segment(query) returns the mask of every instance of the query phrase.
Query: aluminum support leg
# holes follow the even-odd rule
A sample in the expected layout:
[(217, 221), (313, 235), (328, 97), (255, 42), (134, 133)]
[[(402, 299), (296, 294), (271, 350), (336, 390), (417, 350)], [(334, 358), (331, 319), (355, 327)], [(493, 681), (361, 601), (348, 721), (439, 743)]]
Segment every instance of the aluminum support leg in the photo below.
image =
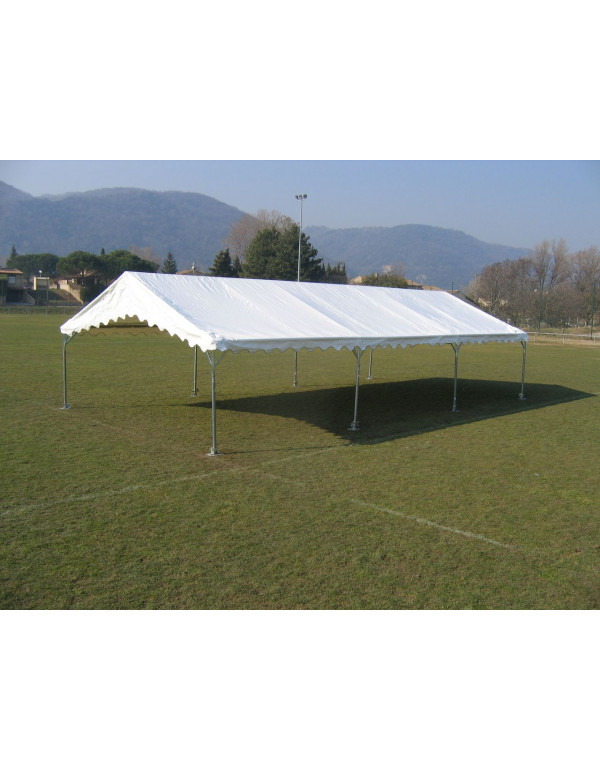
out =
[(208, 456), (215, 456), (221, 454), (218, 450), (217, 441), (216, 403), (216, 368), (224, 356), (224, 352), (217, 356), (217, 351), (205, 351), (211, 367), (211, 396), (212, 418), (212, 446)]
[(525, 340), (522, 340), (521, 343), (523, 351), (522, 364), (522, 372), (521, 391), (519, 395), (519, 400), (526, 400), (525, 391), (525, 380), (526, 358), (526, 348), (527, 344)]
[(452, 412), (457, 412), (457, 392), (458, 370), (458, 360), (459, 352), (461, 345), (457, 344), (451, 343), (455, 353), (454, 374), (453, 401)]
[(70, 408), (67, 398), (67, 362), (66, 347), (68, 343), (72, 338), (67, 335), (63, 335), (63, 353), (62, 357), (63, 369), (63, 404), (62, 409), (66, 410)]
[(197, 378), (198, 349), (198, 346), (194, 346), (194, 360), (193, 383), (193, 390), (191, 396), (194, 397), (198, 395)]
[(352, 350), (357, 360), (356, 380), (355, 391), (354, 418), (349, 429), (356, 432), (359, 428), (359, 423), (357, 418), (358, 414), (358, 400), (360, 377), (360, 361), (364, 352), (357, 347)]
[(373, 380), (372, 373), (373, 354), (373, 350), (371, 347), (370, 351), (369, 366), (369, 371), (367, 379), (369, 380)]

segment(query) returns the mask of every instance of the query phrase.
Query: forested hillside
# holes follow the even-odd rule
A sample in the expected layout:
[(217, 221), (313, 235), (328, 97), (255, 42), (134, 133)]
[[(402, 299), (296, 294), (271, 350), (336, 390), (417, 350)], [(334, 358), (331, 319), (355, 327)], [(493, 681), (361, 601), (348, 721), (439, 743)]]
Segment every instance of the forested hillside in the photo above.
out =
[(78, 249), (98, 254), (103, 247), (107, 252), (119, 249), (150, 249), (154, 257), (161, 262), (170, 250), (181, 268), (193, 262), (208, 269), (215, 255), (222, 247), (231, 225), (244, 214), (240, 210), (202, 194), (179, 192), (155, 192), (138, 189), (118, 188), (55, 196), (33, 197), (0, 182), (0, 255), (7, 256), (13, 245), (19, 253), (49, 252), (64, 256)]
[[(156, 192), (131, 188), (114, 188), (62, 195), (35, 197), (0, 182), (0, 261), (9, 255), (13, 246), (19, 254), (48, 253), (64, 256), (80, 250), (97, 254), (104, 248), (106, 252), (127, 249), (160, 263), (170, 251), (181, 270), (194, 263), (198, 269), (207, 272), (215, 257), (224, 246), (232, 225), (243, 217), (244, 212), (206, 195), (182, 192)], [(430, 226), (405, 224), (394, 227), (372, 227), (337, 229), (309, 225), (303, 228), (323, 263), (345, 263), (348, 277), (381, 272), (387, 266), (402, 263), (406, 277), (412, 280), (445, 288), (465, 286), (487, 264), (525, 256), (529, 250), (485, 243), (462, 232)]]
[(395, 227), (373, 227), (338, 229), (319, 227), (306, 228), (312, 243), (318, 248), (320, 257), (331, 263), (344, 261), (349, 276), (379, 272), (387, 265), (402, 263), (406, 277), (419, 283), (435, 285), (445, 289), (464, 287), (486, 264), (507, 259), (516, 259), (527, 254), (529, 250), (485, 243), (459, 231), (423, 225), (400, 225)]

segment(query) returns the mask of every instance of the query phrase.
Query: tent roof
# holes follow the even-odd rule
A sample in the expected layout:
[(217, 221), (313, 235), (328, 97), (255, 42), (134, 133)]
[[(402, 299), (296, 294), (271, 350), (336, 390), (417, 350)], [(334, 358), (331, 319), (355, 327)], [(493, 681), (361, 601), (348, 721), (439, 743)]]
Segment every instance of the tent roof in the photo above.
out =
[(505, 323), (445, 292), (283, 281), (125, 272), (97, 298), (60, 327), (66, 336), (133, 316), (151, 326), (155, 326), (203, 350), (235, 351), (365, 348), (380, 346), (403, 347), (421, 344), (504, 342), (527, 340), (526, 333)]

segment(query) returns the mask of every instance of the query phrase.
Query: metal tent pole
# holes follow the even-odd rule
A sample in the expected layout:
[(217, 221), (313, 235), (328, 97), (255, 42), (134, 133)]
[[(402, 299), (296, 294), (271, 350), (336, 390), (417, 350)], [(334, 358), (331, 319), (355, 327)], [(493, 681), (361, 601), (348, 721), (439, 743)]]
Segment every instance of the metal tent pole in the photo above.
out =
[(373, 349), (371, 347), (370, 352), (369, 367), (369, 371), (367, 379), (371, 380), (373, 379), (372, 374), (373, 353)]
[(453, 403), (452, 411), (457, 413), (457, 391), (458, 369), (458, 360), (459, 352), (461, 345), (460, 343), (451, 343), (453, 349), (455, 354), (454, 375)]
[(293, 387), (297, 387), (298, 383), (297, 374), (298, 365), (297, 367), (298, 358), (298, 355), (297, 351), (294, 351), (294, 370)]
[(359, 428), (359, 423), (357, 418), (358, 410), (358, 398), (360, 378), (360, 361), (364, 351), (359, 349), (358, 347), (354, 347), (353, 352), (357, 360), (355, 395), (354, 414), (354, 418), (349, 429), (356, 432)]
[(62, 409), (66, 410), (70, 408), (67, 398), (67, 362), (66, 347), (69, 341), (73, 338), (67, 335), (63, 335), (63, 357), (62, 355), (63, 363), (63, 405)]
[(208, 456), (215, 456), (221, 454), (218, 450), (217, 443), (216, 407), (216, 376), (215, 372), (216, 368), (221, 361), (225, 353), (223, 351), (217, 359), (217, 351), (206, 351), (206, 354), (211, 366), (211, 391), (212, 413), (212, 446)]
[(197, 372), (198, 352), (198, 348), (197, 344), (194, 348), (194, 360), (193, 383), (193, 389), (192, 396), (198, 396), (197, 379)]
[(521, 340), (522, 350), (523, 348), (522, 367), (522, 374), (521, 391), (519, 397), (520, 400), (526, 400), (525, 391), (525, 380), (526, 358), (526, 349), (527, 343), (525, 340)]

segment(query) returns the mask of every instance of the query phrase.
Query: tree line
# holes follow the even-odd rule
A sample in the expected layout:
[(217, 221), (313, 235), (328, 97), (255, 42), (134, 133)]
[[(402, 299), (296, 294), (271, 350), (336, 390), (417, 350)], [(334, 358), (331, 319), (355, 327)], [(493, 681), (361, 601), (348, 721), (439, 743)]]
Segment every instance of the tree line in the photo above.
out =
[(324, 264), (322, 259), (318, 257), (318, 250), (312, 246), (308, 237), (292, 219), (277, 212), (259, 211), (255, 218), (246, 214), (232, 227), (226, 240), (226, 248), (217, 253), (209, 273), (214, 276), (270, 279), (275, 280), (297, 280), (313, 282), (346, 283), (347, 279), (345, 264), (341, 262), (333, 266)]
[(564, 327), (570, 325), (593, 325), (594, 316), (600, 304), (600, 252), (596, 246), (570, 254), (564, 239), (543, 241), (535, 247), (529, 256), (488, 265), (476, 276), (467, 289), (467, 294), (476, 299), (490, 313), (514, 325), (540, 329), (544, 325), (552, 327)]
[[(300, 281), (347, 283), (347, 277), (344, 262), (334, 265), (324, 264), (307, 236), (292, 219), (277, 212), (259, 211), (256, 217), (245, 215), (230, 229), (224, 248), (215, 257), (208, 274), (215, 276), (292, 280), (298, 279), (298, 258), (300, 257)], [(36, 275), (40, 270), (44, 276), (77, 277), (81, 280), (87, 275), (97, 289), (101, 290), (125, 271), (177, 273), (177, 265), (170, 251), (161, 266), (154, 262), (142, 259), (126, 250), (118, 250), (106, 254), (103, 249), (99, 255), (84, 251), (75, 251), (65, 257), (59, 257), (50, 253), (18, 255), (14, 246), (6, 266), (19, 269), (28, 276)]]
[(14, 246), (6, 264), (8, 268), (18, 269), (28, 276), (39, 275), (51, 278), (69, 278), (76, 277), (81, 286), (81, 296), (83, 301), (90, 301), (125, 271), (156, 273), (160, 270), (166, 273), (176, 273), (178, 268), (170, 251), (160, 267), (156, 262), (143, 259), (127, 250), (115, 250), (105, 254), (104, 248), (99, 255), (77, 249), (63, 258), (51, 253), (27, 254), (19, 255)]
[[(346, 263), (325, 264), (307, 236), (292, 219), (278, 212), (261, 210), (255, 216), (245, 215), (231, 227), (222, 250), (216, 255), (208, 273), (213, 276), (269, 279), (310, 282), (347, 283)], [(48, 253), (19, 255), (13, 245), (6, 267), (16, 268), (29, 276), (40, 274), (49, 277), (77, 278), (82, 287), (82, 300), (90, 301), (125, 271), (177, 273), (177, 264), (170, 251), (161, 265), (142, 258), (126, 250), (116, 250), (107, 254), (103, 248), (99, 255), (79, 249), (63, 257)], [(364, 277), (363, 283), (368, 285), (404, 287), (408, 285), (398, 264), (394, 270)]]
[(140, 272), (158, 272), (159, 266), (156, 262), (142, 259), (136, 255), (126, 250), (116, 250), (106, 254), (103, 248), (100, 255), (85, 251), (77, 250), (64, 257), (49, 253), (29, 254), (19, 255), (13, 247), (11, 254), (6, 263), (6, 267), (21, 270), (26, 276), (41, 274), (46, 277), (68, 277), (89, 275), (93, 274), (108, 281), (112, 281), (126, 270), (132, 270)]

